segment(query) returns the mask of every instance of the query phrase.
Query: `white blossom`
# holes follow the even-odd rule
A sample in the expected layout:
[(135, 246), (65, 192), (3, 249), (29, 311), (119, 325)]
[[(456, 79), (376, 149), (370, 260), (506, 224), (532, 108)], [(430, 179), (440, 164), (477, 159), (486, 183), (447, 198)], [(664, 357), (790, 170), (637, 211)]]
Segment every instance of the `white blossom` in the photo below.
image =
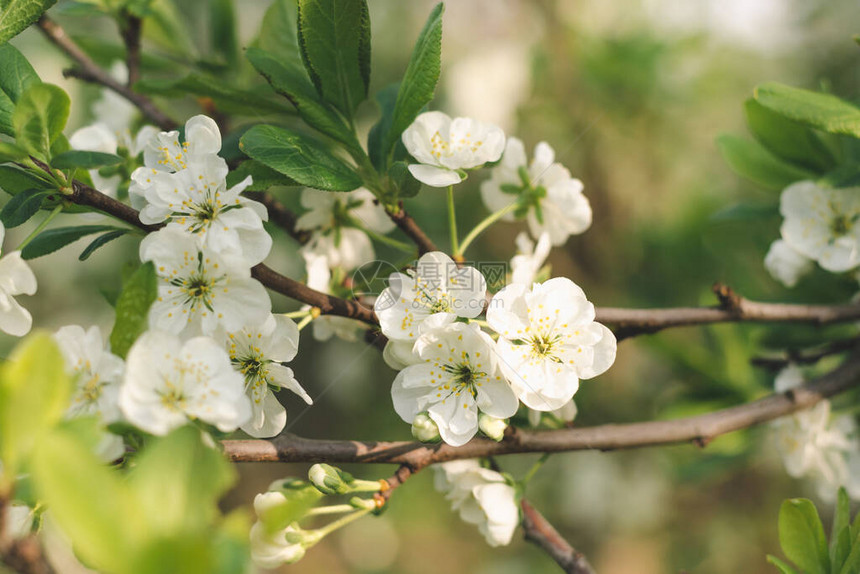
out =
[(765, 267), (772, 277), (787, 287), (794, 287), (801, 277), (812, 271), (814, 262), (791, 247), (785, 240), (780, 239), (773, 242), (764, 260)]
[(250, 402), (244, 392), (244, 378), (232, 368), (228, 354), (215, 340), (207, 337), (196, 337), (184, 343), (175, 335), (160, 331), (149, 331), (140, 336), (128, 353), (126, 372), (119, 396), (120, 408), (129, 422), (151, 434), (162, 435), (193, 420), (198, 420), (212, 425), (224, 432), (230, 432), (247, 422), (251, 415)]
[(298, 395), (308, 404), (312, 404), (312, 400), (295, 378), (293, 371), (281, 363), (290, 361), (297, 355), (299, 340), (299, 330), (293, 321), (280, 315), (270, 315), (261, 325), (247, 326), (236, 332), (227, 334), (226, 346), (233, 367), (244, 375), (246, 392), (250, 400), (252, 415), (251, 420), (240, 428), (253, 437), (264, 438), (275, 436), (283, 430), (287, 419), (287, 412), (274, 394), (274, 389), (286, 388)]
[(535, 281), (540, 270), (549, 254), (552, 247), (548, 231), (541, 233), (536, 245), (525, 232), (521, 232), (516, 238), (517, 254), (511, 260), (511, 282), (525, 285), (530, 287)]
[(251, 278), (247, 262), (242, 258), (228, 253), (218, 254), (206, 247), (199, 249), (196, 240), (191, 236), (176, 229), (166, 228), (147, 236), (140, 245), (140, 257), (142, 261), (153, 261), (159, 280), (158, 297), (150, 309), (149, 316), (150, 327), (176, 334), (212, 334), (220, 326), (229, 332), (237, 331), (249, 323), (263, 322), (271, 311), (271, 302), (265, 288), (257, 281)]
[(616, 352), (616, 339), (610, 330), (594, 320), (595, 314), (594, 307), (587, 299), (581, 288), (567, 278), (555, 278), (529, 288), (520, 284), (510, 284), (495, 295), (487, 311), (487, 323), (500, 335), (497, 346), (502, 370), (520, 399), (530, 408), (542, 411), (550, 411), (560, 408), (570, 401), (578, 389), (580, 379), (589, 379), (606, 371), (614, 363)]
[(508, 418), (516, 412), (518, 404), (515, 394), (500, 373), (492, 339), (473, 324), (454, 323), (422, 335), (415, 343), (414, 352), (421, 361), (400, 371), (394, 381), (391, 392), (395, 410), (404, 421), (412, 423), (418, 414), (424, 412), (437, 424), (442, 440), (454, 446), (465, 444), (477, 433), (479, 426), (479, 411), (497, 418)]
[(504, 132), (496, 126), (480, 122), (470, 118), (451, 118), (442, 112), (434, 111), (420, 114), (402, 134), (402, 140), (407, 150), (419, 163), (409, 165), (409, 172), (419, 181), (433, 187), (445, 187), (459, 183), (464, 179), (461, 171), (479, 167), (489, 162), (495, 162), (501, 157), (505, 144)]
[(440, 251), (423, 254), (410, 274), (394, 273), (389, 277), (389, 285), (375, 301), (375, 310), (380, 322), (381, 331), (391, 340), (414, 342), (420, 334), (420, 325), (431, 316), (441, 314), (436, 320), (453, 320), (457, 317), (474, 318), (482, 313), (485, 301), (486, 280), (478, 270), (469, 266), (460, 267), (449, 257)]
[(458, 511), (462, 520), (469, 523), (478, 525), (488, 544), (495, 547), (509, 544), (519, 521), (519, 515), (515, 490), (508, 484), (500, 473), (484, 468), (474, 459), (467, 459), (438, 464), (433, 467), (435, 471), (434, 483), (437, 490), (446, 494), (446, 498), (451, 501), (453, 509)]
[[(357, 341), (363, 328), (358, 321), (344, 317), (329, 315), (321, 315), (312, 321), (313, 336), (316, 341), (326, 341), (335, 336), (346, 341), (353, 342)], [(302, 255), (306, 263), (307, 275), (307, 285), (311, 288), (324, 293), (331, 294), (331, 270), (329, 262), (325, 256), (303, 251)]]
[(481, 195), (488, 209), (495, 212), (504, 208), (515, 201), (519, 202), (519, 208), (503, 217), (509, 221), (525, 215), (532, 237), (539, 238), (543, 232), (549, 232), (551, 244), (558, 247), (566, 242), (569, 236), (583, 233), (591, 226), (592, 212), (589, 201), (583, 194), (583, 185), (581, 181), (572, 177), (569, 171), (559, 163), (555, 162), (555, 151), (545, 142), (541, 142), (536, 146), (533, 160), (528, 163), (522, 141), (513, 137), (508, 139), (502, 160), (492, 171), (491, 178), (481, 184)]
[[(26, 262), (22, 259), (20, 251), (13, 251), (0, 257), (0, 330), (8, 334), (20, 337), (25, 335), (30, 331), (32, 324), (32, 315), (16, 301), (13, 297), (21, 294), (32, 295), (36, 293), (37, 285), (35, 276)], [(0, 245), (5, 237), (5, 227), (0, 222)]]
[(860, 213), (860, 188), (825, 189), (810, 181), (803, 181), (791, 185), (782, 192), (780, 210), (784, 218), (781, 228), (782, 239), (799, 254), (818, 262), (821, 267), (832, 272), (844, 272), (857, 267), (860, 262)]
[[(158, 131), (154, 126), (144, 126), (133, 137), (127, 128), (117, 131), (113, 130), (109, 124), (100, 121), (94, 124), (76, 130), (69, 138), (69, 145), (76, 150), (91, 151), (117, 155), (122, 153), (123, 148), (129, 157), (135, 158), (142, 152), (145, 145)], [(103, 193), (115, 198), (123, 177), (118, 173), (111, 175), (102, 175), (99, 169), (93, 169), (88, 172), (93, 182), (94, 187)]]
[[(574, 399), (559, 408), (548, 412), (548, 414), (565, 423), (572, 422), (578, 413), (578, 410)], [(528, 420), (530, 425), (534, 427), (539, 426), (542, 418), (543, 412), (535, 409), (528, 409)]]
[(364, 188), (346, 193), (333, 193), (310, 189), (302, 190), (301, 205), (309, 210), (297, 219), (296, 229), (311, 232), (311, 238), (301, 251), (325, 256), (331, 268), (339, 267), (349, 271), (375, 259), (375, 252), (370, 239), (363, 228), (381, 234), (389, 233), (395, 226), (382, 207), (376, 203), (373, 194)]
[(251, 176), (228, 189), (226, 182), (228, 168), (223, 159), (215, 155), (190, 158), (186, 168), (175, 173), (156, 171), (146, 173), (147, 185), (142, 192), (145, 202), (140, 211), (139, 218), (143, 224), (156, 224), (167, 222), (167, 228), (181, 230), (194, 236), (200, 247), (206, 246), (216, 253), (231, 253), (240, 255), (252, 266), (263, 261), (271, 249), (272, 240), (262, 223), (268, 220), (268, 212), (262, 204), (242, 196), (242, 192), (251, 182)]
[(262, 522), (258, 521), (250, 529), (250, 538), (251, 556), (254, 563), (261, 568), (274, 569), (285, 564), (289, 564), (299, 561), (306, 553), (304, 545), (299, 541), (291, 541), (287, 539), (290, 534), (296, 533), (295, 529), (291, 526), (269, 533)]
[[(854, 482), (849, 483), (848, 457), (860, 451), (860, 441), (856, 436), (856, 426), (851, 416), (843, 416), (832, 419), (830, 402), (824, 399), (813, 407), (776, 420), (772, 424), (776, 437), (776, 445), (788, 474), (794, 478), (807, 477), (812, 478), (816, 484), (819, 496), (825, 500), (832, 501), (839, 487), (848, 484), (854, 487)], [(796, 365), (790, 365), (779, 373), (775, 381), (775, 390), (782, 393), (804, 383), (804, 375)]]

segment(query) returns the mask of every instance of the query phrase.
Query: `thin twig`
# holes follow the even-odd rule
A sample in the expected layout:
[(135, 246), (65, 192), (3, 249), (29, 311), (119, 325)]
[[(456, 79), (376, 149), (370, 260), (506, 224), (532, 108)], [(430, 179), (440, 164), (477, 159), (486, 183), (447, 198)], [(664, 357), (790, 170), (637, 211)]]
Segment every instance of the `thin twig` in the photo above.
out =
[(62, 27), (44, 14), (38, 21), (38, 26), (46, 37), (76, 63), (77, 67), (64, 72), (65, 76), (78, 78), (82, 80), (101, 85), (119, 94), (135, 105), (148, 120), (164, 130), (169, 130), (177, 126), (175, 122), (154, 105), (152, 101), (144, 95), (137, 93), (114, 79), (91, 59), (66, 33)]
[(522, 499), (520, 503), (523, 517), (522, 522), (525, 539), (543, 549), (561, 568), (565, 572), (569, 574), (596, 574), (584, 555), (573, 548), (558, 532), (546, 518), (529, 503), (526, 499)]
[(779, 356), (769, 356), (755, 357), (751, 359), (751, 363), (755, 366), (773, 370), (779, 370), (791, 364), (814, 364), (827, 357), (846, 352), (856, 347), (860, 341), (860, 338), (854, 337), (855, 338), (837, 340), (813, 349), (802, 350), (794, 349), (788, 350)]
[(141, 39), (143, 20), (140, 18), (124, 11), (122, 15), (121, 33), (126, 49), (126, 64), (128, 72), (127, 85), (129, 89), (140, 79), (141, 47)]
[(806, 385), (784, 393), (774, 394), (749, 403), (701, 415), (674, 420), (579, 427), (540, 431), (515, 429), (500, 442), (477, 438), (458, 448), (443, 444), (431, 445), (410, 441), (388, 442), (307, 439), (293, 435), (284, 435), (268, 440), (243, 440), (222, 442), (225, 452), (231, 460), (239, 462), (305, 462), (406, 464), (414, 471), (435, 463), (451, 460), (531, 452), (555, 452), (585, 450), (614, 450), (690, 442), (702, 448), (718, 436), (757, 425), (813, 406), (825, 398), (856, 388), (860, 383), (860, 354), (855, 353), (838, 368)]
[(410, 215), (406, 212), (401, 203), (397, 212), (387, 212), (392, 221), (415, 243), (419, 251), (419, 256), (425, 253), (439, 250), (435, 244), (425, 233)]

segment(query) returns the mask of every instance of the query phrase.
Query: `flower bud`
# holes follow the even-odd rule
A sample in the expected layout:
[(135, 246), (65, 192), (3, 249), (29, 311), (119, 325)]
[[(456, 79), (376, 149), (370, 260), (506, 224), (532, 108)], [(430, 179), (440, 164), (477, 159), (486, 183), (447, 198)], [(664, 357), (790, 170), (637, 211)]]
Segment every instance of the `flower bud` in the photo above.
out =
[(350, 492), (352, 489), (350, 485), (354, 480), (350, 474), (346, 473), (335, 467), (321, 463), (312, 466), (309, 471), (309, 479), (314, 486), (321, 492), (327, 495), (344, 494)]
[(424, 442), (438, 442), (440, 439), (440, 435), (438, 427), (434, 421), (425, 413), (418, 413), (414, 419), (412, 425), (412, 434), (415, 439)]
[(506, 420), (494, 417), (481, 413), (479, 417), (479, 429), (489, 438), (496, 441), (501, 441), (504, 435), (504, 432), (508, 425)]

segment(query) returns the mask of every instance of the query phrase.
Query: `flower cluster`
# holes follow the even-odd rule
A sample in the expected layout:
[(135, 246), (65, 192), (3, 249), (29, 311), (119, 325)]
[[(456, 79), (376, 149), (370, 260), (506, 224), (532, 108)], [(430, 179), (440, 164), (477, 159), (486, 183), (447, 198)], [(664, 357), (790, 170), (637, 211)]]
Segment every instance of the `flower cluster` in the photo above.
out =
[[(812, 408), (772, 422), (776, 440), (776, 446), (782, 457), (787, 473), (794, 478), (809, 477), (815, 484), (819, 495), (823, 500), (834, 501), (839, 486), (844, 486), (852, 498), (860, 499), (860, 475), (856, 472), (860, 465), (860, 435), (852, 416), (846, 415), (835, 417), (831, 415), (831, 403), (827, 400), (823, 400)], [(775, 391), (784, 392), (804, 384), (804, 375), (800, 368), (794, 365), (790, 365), (779, 373), (775, 381)]]
[[(431, 252), (421, 257), (409, 274), (395, 273), (374, 305), (384, 334), (389, 338), (384, 355), (388, 364), (399, 371), (391, 388), (395, 411), (407, 422), (425, 427), (430, 419), (445, 442), (455, 446), (464, 444), (490, 423), (481, 424), (481, 416), (504, 420), (516, 413), (520, 402), (537, 411), (553, 411), (567, 406), (579, 388), (579, 380), (593, 378), (608, 369), (615, 360), (616, 339), (608, 328), (594, 321), (594, 308), (579, 287), (567, 278), (556, 278), (529, 286), (514, 282), (501, 290), (486, 304), (486, 280), (476, 268), (457, 264), (443, 253)], [(486, 322), (474, 321), (486, 309)], [(494, 334), (483, 331), (485, 324)]]
[(772, 276), (788, 287), (794, 287), (801, 278), (811, 271), (815, 263), (825, 270), (835, 273), (855, 271), (860, 265), (860, 211), (860, 192), (855, 188), (826, 188), (812, 181), (801, 181), (791, 185), (782, 192), (780, 203), (780, 211), (784, 219), (781, 228), (781, 238), (773, 243), (765, 258), (765, 266)]

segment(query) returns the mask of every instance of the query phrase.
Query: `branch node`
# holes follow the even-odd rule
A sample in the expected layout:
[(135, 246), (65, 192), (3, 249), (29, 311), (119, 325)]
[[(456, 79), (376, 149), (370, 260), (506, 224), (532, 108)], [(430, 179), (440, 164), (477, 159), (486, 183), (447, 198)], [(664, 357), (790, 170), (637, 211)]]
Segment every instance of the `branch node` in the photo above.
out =
[(730, 287), (717, 281), (712, 287), (712, 290), (719, 300), (720, 306), (722, 309), (733, 314), (738, 315), (742, 314), (742, 310), (743, 298), (739, 295)]

